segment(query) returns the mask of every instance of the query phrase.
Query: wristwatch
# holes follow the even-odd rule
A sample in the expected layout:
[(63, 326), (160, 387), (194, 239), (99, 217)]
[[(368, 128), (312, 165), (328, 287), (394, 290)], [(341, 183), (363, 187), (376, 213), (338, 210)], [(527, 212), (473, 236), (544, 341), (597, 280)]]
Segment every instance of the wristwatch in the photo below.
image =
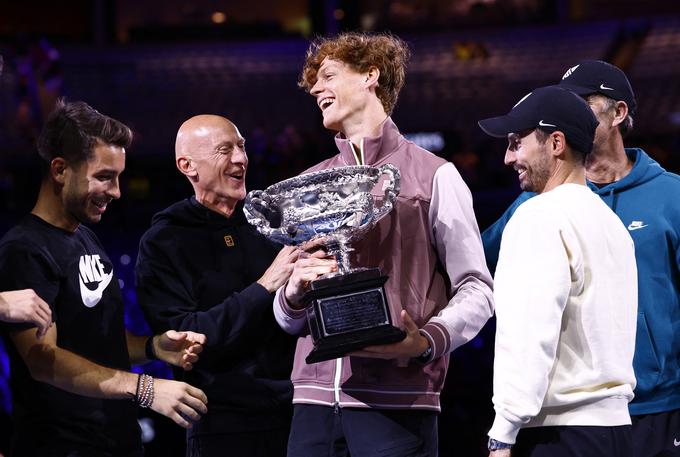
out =
[(428, 345), (427, 349), (425, 351), (415, 358), (417, 361), (424, 364), (427, 363), (431, 356), (433, 351), (431, 346)]
[(488, 450), (491, 451), (507, 449), (513, 448), (513, 444), (510, 444), (495, 440), (495, 439), (489, 437), (488, 444)]

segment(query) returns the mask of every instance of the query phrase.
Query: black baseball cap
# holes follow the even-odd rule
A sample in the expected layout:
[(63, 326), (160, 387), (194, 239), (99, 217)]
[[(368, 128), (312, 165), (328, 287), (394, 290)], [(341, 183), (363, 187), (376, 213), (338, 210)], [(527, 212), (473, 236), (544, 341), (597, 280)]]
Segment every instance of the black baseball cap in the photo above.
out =
[(489, 135), (496, 137), (505, 137), (509, 134), (537, 128), (549, 133), (560, 131), (564, 134), (567, 142), (572, 148), (586, 154), (591, 152), (598, 121), (587, 103), (580, 97), (574, 93), (560, 86), (548, 86), (536, 89), (523, 97), (506, 115), (482, 120), (478, 122), (482, 130)]
[(626, 102), (630, 113), (634, 113), (636, 108), (636, 103), (635, 96), (629, 81), (624, 72), (617, 67), (609, 63), (598, 60), (585, 60), (567, 70), (560, 81), (559, 85), (583, 96), (594, 94), (600, 94), (618, 101), (622, 101)]

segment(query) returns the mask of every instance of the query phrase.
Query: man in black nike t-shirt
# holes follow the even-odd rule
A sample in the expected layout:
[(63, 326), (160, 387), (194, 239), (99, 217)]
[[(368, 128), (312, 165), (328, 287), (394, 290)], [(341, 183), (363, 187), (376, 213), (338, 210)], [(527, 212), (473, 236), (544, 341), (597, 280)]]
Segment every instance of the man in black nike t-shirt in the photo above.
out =
[(98, 112), (83, 102), (59, 103), (48, 119), (37, 148), (46, 166), (37, 202), (31, 213), (0, 239), (0, 290), (32, 289), (50, 306), (54, 323), (40, 339), (30, 324), (3, 324), (3, 334), (11, 363), (11, 384), (14, 400), (14, 433), (11, 444), (13, 456), (67, 456), (71, 457), (116, 456), (139, 456), (143, 454), (135, 404), (148, 407), (189, 428), (188, 419), (197, 420), (206, 410), (207, 399), (202, 391), (184, 383), (129, 373), (130, 365), (154, 356), (185, 369), (192, 368), (206, 336), (190, 332), (169, 332), (150, 338), (132, 336), (125, 332), (122, 295), (111, 262), (95, 234), (81, 223), (97, 223), (111, 201), (120, 197), (119, 178), (125, 163), (125, 149), (133, 139), (130, 129), (123, 124)]

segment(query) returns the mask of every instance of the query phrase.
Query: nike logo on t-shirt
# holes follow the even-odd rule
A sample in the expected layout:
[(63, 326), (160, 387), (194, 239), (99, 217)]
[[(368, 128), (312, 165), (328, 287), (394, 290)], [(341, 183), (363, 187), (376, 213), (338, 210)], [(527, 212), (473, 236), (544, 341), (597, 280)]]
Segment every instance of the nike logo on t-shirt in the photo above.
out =
[[(113, 277), (113, 269), (108, 273), (104, 273), (104, 266), (100, 259), (100, 255), (81, 255), (79, 262), (79, 277), (80, 291), (83, 304), (89, 308), (96, 306), (102, 298), (104, 290), (108, 287)], [(94, 290), (87, 286), (88, 284), (96, 284)]]

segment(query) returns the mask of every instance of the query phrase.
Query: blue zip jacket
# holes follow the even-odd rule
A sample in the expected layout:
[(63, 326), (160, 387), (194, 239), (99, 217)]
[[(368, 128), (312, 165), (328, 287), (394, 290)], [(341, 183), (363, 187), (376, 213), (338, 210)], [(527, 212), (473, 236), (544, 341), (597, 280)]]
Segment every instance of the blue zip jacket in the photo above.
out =
[[(619, 217), (627, 228), (635, 244), (638, 279), (638, 316), (636, 346), (633, 364), (637, 380), (634, 399), (629, 406), (631, 416), (668, 411), (680, 408), (680, 176), (667, 172), (640, 148), (627, 148), (626, 153), (634, 164), (630, 173), (620, 180), (600, 188), (591, 183), (587, 183)], [(490, 271), (495, 271), (503, 229), (519, 205), (537, 194), (524, 191), (497, 221), (482, 233), (482, 238), (485, 252)]]

